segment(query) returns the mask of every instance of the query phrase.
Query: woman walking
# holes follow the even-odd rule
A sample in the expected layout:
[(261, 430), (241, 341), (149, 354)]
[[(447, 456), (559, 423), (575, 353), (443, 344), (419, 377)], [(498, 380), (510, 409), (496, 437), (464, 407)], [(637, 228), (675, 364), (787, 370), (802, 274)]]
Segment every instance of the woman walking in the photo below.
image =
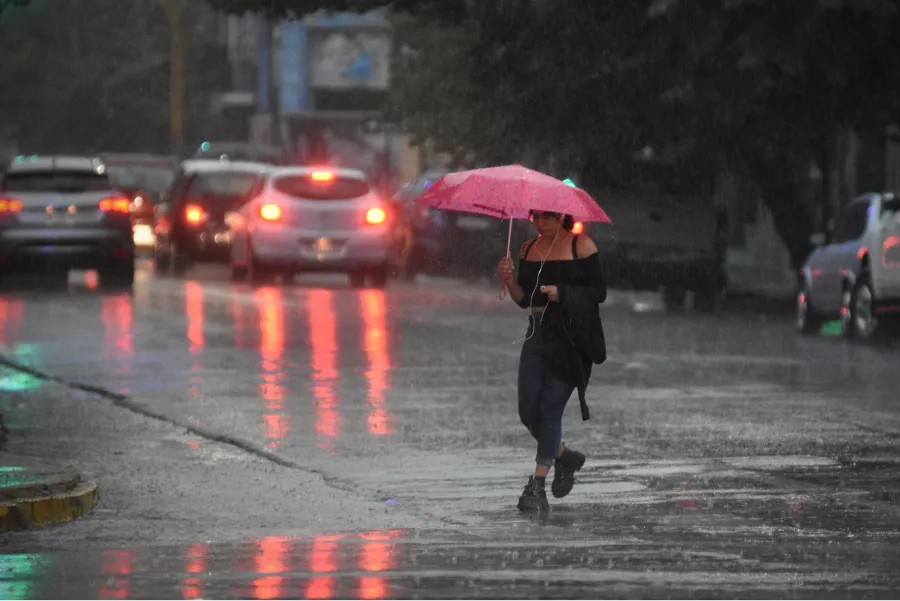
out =
[(605, 342), (598, 308), (607, 296), (596, 245), (588, 236), (572, 234), (574, 222), (571, 216), (551, 212), (531, 211), (531, 218), (538, 231), (538, 237), (524, 244), (519, 254), (518, 277), (512, 278), (514, 269), (511, 257), (502, 258), (497, 267), (513, 301), (529, 312), (529, 323), (521, 353), (518, 376), (518, 402), (519, 418), (537, 442), (536, 467), (517, 503), (519, 511), (546, 514), (550, 509), (544, 485), (551, 467), (555, 468), (551, 490), (554, 497), (563, 498), (573, 489), (576, 473), (585, 464), (585, 455), (566, 446), (562, 441), (562, 418), (565, 407), (574, 390), (578, 389), (583, 419), (590, 418), (584, 397), (592, 366), (606, 360)]

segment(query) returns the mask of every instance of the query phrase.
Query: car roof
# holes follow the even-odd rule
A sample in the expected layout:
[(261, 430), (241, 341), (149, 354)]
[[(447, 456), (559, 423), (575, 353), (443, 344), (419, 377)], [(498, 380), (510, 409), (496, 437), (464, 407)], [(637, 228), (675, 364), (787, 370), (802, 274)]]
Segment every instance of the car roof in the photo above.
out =
[(167, 165), (176, 166), (179, 162), (176, 156), (170, 155), (166, 155), (146, 153), (105, 152), (104, 152), (99, 155), (106, 164), (111, 165)]
[(368, 181), (368, 178), (364, 172), (358, 169), (303, 166), (301, 167), (276, 167), (270, 170), (270, 177), (299, 176), (307, 176), (314, 172), (328, 171), (333, 173), (338, 177)]
[(189, 159), (182, 161), (181, 166), (182, 170), (187, 173), (192, 173), (235, 172), (250, 172), (257, 173), (272, 171), (272, 166), (266, 163), (247, 161), (234, 161), (215, 159)]
[(102, 174), (104, 170), (104, 162), (97, 157), (53, 155), (46, 156), (18, 157), (9, 163), (6, 174), (54, 170), (79, 171), (91, 172)]

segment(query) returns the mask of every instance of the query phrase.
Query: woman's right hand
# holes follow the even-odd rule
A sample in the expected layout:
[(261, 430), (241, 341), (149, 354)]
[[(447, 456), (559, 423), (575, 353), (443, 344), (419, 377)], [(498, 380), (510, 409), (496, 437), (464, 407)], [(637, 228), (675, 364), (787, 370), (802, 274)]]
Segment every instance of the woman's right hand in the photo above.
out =
[(512, 259), (508, 256), (505, 256), (499, 261), (497, 269), (503, 280), (506, 281), (510, 279), (514, 268)]

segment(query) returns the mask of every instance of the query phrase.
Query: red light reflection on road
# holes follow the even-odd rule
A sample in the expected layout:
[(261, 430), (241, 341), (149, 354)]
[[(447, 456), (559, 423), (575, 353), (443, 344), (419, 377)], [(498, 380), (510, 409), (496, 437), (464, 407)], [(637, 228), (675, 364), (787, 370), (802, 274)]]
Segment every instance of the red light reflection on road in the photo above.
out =
[(390, 433), (391, 428), (384, 407), (384, 393), (387, 388), (387, 376), (390, 365), (385, 314), (385, 292), (380, 290), (364, 290), (360, 294), (364, 331), (364, 347), (368, 360), (368, 369), (365, 375), (367, 380), (370, 411), (368, 418), (369, 432), (374, 435), (384, 435)]
[(103, 297), (101, 312), (101, 316), (105, 329), (105, 344), (107, 349), (112, 351), (113, 356), (130, 356), (134, 353), (133, 342), (133, 312), (130, 298), (125, 296)]
[[(338, 541), (342, 536), (318, 536), (313, 539), (309, 552), (308, 558), (309, 570), (317, 574), (328, 574), (336, 572), (338, 568), (337, 557)], [(307, 582), (306, 599), (330, 599), (334, 593), (335, 584), (333, 576), (315, 576)]]
[(272, 574), (282, 574), (287, 571), (287, 566), (293, 551), (290, 539), (283, 537), (266, 537), (256, 542), (259, 552), (255, 558), (255, 569), (258, 574), (266, 574), (252, 581), (254, 599), (273, 599), (282, 597), (285, 577)]
[[(208, 547), (204, 544), (193, 544), (188, 549), (185, 558), (185, 571), (189, 574), (194, 575), (203, 573), (207, 571), (206, 562), (206, 556), (208, 552)], [(182, 590), (184, 599), (195, 599), (202, 598), (202, 579), (195, 576), (190, 576), (184, 580)]]
[[(317, 435), (331, 440), (340, 434), (340, 419), (335, 385), (338, 375), (337, 363), (338, 353), (336, 318), (333, 301), (333, 293), (328, 290), (312, 290), (307, 297), (307, 312), (309, 324), (311, 347), (311, 364), (313, 383), (313, 396), (315, 404), (316, 426)], [(329, 446), (329, 443), (320, 443), (320, 446)]]
[[(402, 535), (403, 531), (396, 530), (385, 532), (373, 532), (358, 535), (366, 541), (361, 548), (358, 560), (359, 568), (365, 572), (379, 573), (394, 569), (396, 565), (396, 558), (397, 546), (389, 541)], [(368, 576), (360, 576), (359, 585), (360, 598), (367, 599), (380, 599), (390, 596), (388, 581), (384, 576)]]
[(98, 593), (98, 597), (102, 599), (128, 599), (130, 595), (130, 583), (128, 578), (121, 578), (121, 576), (129, 576), (132, 572), (132, 550), (106, 551), (102, 553), (102, 561), (101, 568), (103, 575), (107, 576)]
[(0, 297), (0, 342), (9, 347), (13, 347), (19, 344), (20, 340), (20, 329), (24, 316), (24, 305), (22, 300), (8, 300)]
[(266, 403), (267, 412), (264, 417), (269, 448), (276, 448), (288, 434), (290, 429), (290, 416), (283, 413), (286, 391), (283, 382), (285, 378), (284, 367), (285, 334), (284, 305), (283, 293), (280, 288), (268, 287), (258, 289), (253, 296), (259, 312), (259, 322), (261, 369), (261, 382), (259, 386), (259, 395)]
[(202, 368), (199, 357), (205, 346), (204, 323), (204, 291), (202, 286), (195, 282), (185, 282), (185, 312), (187, 319), (187, 337), (190, 344), (189, 351), (194, 357), (194, 362), (191, 370), (193, 374), (189, 379), (189, 392), (192, 397), (197, 398), (200, 394), (199, 388), (202, 382), (200, 375)]
[[(129, 296), (108, 296), (103, 298), (101, 308), (101, 319), (104, 325), (104, 349), (108, 360), (119, 366), (115, 372), (119, 375), (131, 374), (133, 370), (133, 358), (134, 354), (133, 337), (133, 312), (132, 301)], [(130, 392), (126, 385), (120, 391), (126, 394)]]
[(244, 348), (245, 342), (244, 336), (245, 332), (245, 324), (244, 320), (245, 314), (243, 301), (236, 294), (232, 296), (231, 309), (233, 321), (234, 341), (234, 345), (236, 349), (240, 349)]
[(185, 311), (187, 318), (187, 337), (190, 344), (189, 350), (193, 353), (197, 353), (203, 349), (205, 345), (204, 328), (204, 292), (202, 286), (195, 282), (185, 282)]

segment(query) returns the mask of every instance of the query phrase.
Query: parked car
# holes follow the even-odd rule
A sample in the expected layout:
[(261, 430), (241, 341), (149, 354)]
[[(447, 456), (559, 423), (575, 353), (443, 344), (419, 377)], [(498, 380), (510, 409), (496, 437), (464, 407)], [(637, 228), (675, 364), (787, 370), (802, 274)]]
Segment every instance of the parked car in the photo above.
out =
[(804, 334), (817, 333), (826, 319), (840, 319), (842, 332), (845, 337), (866, 340), (876, 334), (881, 318), (900, 309), (900, 196), (893, 193), (871, 193), (858, 197), (842, 211), (831, 228), (831, 242), (818, 247), (807, 260), (800, 273), (797, 297), (797, 330)]
[(155, 223), (155, 206), (160, 202), (163, 195), (170, 186), (178, 168), (179, 162), (176, 157), (169, 155), (159, 155), (140, 153), (101, 153), (100, 157), (106, 166), (109, 177), (114, 187), (132, 201), (130, 207), (135, 245), (139, 249), (152, 250), (156, 244), (154, 227)]
[(249, 198), (250, 192), (255, 189), (272, 166), (260, 163), (237, 161), (197, 159), (183, 162), (172, 185), (158, 209), (155, 229), (156, 241), (154, 253), (157, 272), (182, 275), (187, 268), (196, 262), (229, 262), (232, 236), (227, 219)]
[(103, 286), (131, 286), (134, 281), (134, 245), (129, 207), (130, 201), (114, 189), (107, 175), (105, 166), (98, 158), (74, 156), (33, 156), (15, 159), (6, 169), (0, 181), (0, 277), (13, 272), (45, 270), (97, 269)]
[[(400, 231), (397, 235), (395, 258), (398, 272), (406, 279), (414, 279), (417, 274), (476, 278), (492, 275), (499, 257), (505, 253), (510, 223), (491, 217), (455, 211), (434, 209), (416, 202), (417, 197), (447, 172), (440, 170), (426, 170), (395, 193), (392, 203), (399, 215)], [(518, 249), (523, 242), (535, 235), (533, 226), (525, 220), (514, 220), (513, 249)]]
[(387, 204), (381, 201), (362, 171), (351, 169), (326, 169), (310, 167), (283, 167), (273, 169), (257, 182), (248, 202), (238, 209), (236, 217), (230, 221), (232, 245), (230, 251), (231, 275), (236, 280), (249, 279), (259, 282), (279, 272), (289, 277), (301, 272), (334, 272), (347, 273), (354, 288), (364, 286), (367, 279), (376, 287), (385, 287), (388, 277), (388, 253), (392, 215)]

